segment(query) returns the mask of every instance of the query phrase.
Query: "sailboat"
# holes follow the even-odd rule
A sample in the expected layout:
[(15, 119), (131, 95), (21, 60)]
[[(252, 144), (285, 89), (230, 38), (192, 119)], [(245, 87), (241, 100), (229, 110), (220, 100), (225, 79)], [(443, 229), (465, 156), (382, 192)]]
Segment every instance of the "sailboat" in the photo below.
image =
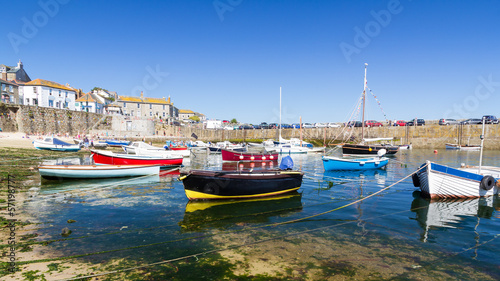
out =
[(375, 144), (366, 144), (364, 143), (383, 140), (392, 140), (392, 138), (382, 138), (366, 139), (364, 138), (365, 118), (365, 105), (366, 97), (367, 81), (366, 77), (367, 71), (367, 63), (365, 63), (365, 68), (364, 85), (362, 97), (363, 106), (362, 115), (362, 131), (361, 135), (363, 140), (361, 144), (342, 144), (342, 151), (343, 155), (358, 156), (363, 156), (367, 155), (372, 156), (376, 156), (381, 149), (386, 149), (386, 155), (393, 155), (397, 153), (399, 148), (398, 146), (387, 145)]
[(453, 150), (472, 151), (479, 151), (481, 147), (479, 146), (481, 145), (471, 145), (469, 144), (470, 140), (470, 136), (469, 135), (468, 141), (466, 145), (463, 145), (461, 141), (462, 139), (462, 133), (464, 124), (460, 124), (458, 135), (458, 144), (450, 143), (446, 143), (445, 145), (446, 149)]
[(279, 137), (278, 141), (274, 147), (265, 147), (266, 151), (271, 152), (276, 152), (282, 154), (304, 154), (312, 152), (322, 152), (326, 148), (312, 148), (300, 145), (300, 141), (294, 140), (286, 140), (282, 138), (281, 133), (281, 95), (282, 97), (281, 90), (280, 86), (280, 109), (279, 132)]

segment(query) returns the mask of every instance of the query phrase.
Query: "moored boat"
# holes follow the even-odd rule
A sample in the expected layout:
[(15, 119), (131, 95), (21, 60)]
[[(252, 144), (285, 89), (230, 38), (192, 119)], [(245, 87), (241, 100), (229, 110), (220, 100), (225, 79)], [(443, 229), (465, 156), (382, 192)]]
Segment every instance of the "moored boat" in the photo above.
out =
[(129, 177), (150, 175), (159, 174), (160, 165), (84, 165), (41, 165), (39, 168), (39, 172), (42, 177), (46, 179), (61, 179), (65, 178), (80, 179), (108, 178), (121, 177)]
[(482, 148), (481, 147), (480, 145), (463, 145), (447, 143), (445, 145), (446, 149), (454, 150), (469, 151), (478, 151)]
[(191, 170), (188, 172), (181, 172), (181, 179), (184, 185), (185, 193), (189, 200), (212, 199), (238, 199), (273, 196), (298, 190), (302, 182), (303, 173), (299, 171), (275, 170), (219, 171)]
[(132, 142), (128, 145), (122, 147), (124, 151), (128, 154), (134, 154), (142, 156), (146, 156), (169, 157), (189, 157), (191, 152), (187, 150), (185, 151), (178, 151), (166, 150), (165, 148), (157, 147), (151, 145), (141, 141), (137, 142)]
[(161, 165), (162, 167), (171, 166), (175, 166), (182, 165), (183, 157), (179, 156), (172, 157), (168, 157), (141, 155), (124, 154), (120, 154), (109, 151), (95, 150), (91, 150), (93, 159), (95, 164), (118, 165)]
[(221, 149), (222, 159), (224, 161), (278, 161), (279, 155), (278, 153), (258, 153), (246, 152), (242, 152), (226, 149)]
[(53, 137), (46, 137), (42, 140), (35, 140), (34, 139), (33, 144), (36, 149), (42, 150), (63, 151), (69, 152), (73, 152), (81, 150), (81, 146), (78, 144), (73, 144), (67, 143), (57, 138)]
[(323, 156), (322, 158), (325, 171), (332, 170), (358, 170), (375, 169), (379, 169), (385, 167), (388, 163), (389, 159), (386, 157), (357, 158), (344, 158), (329, 156)]
[(436, 198), (470, 198), (487, 196), (499, 194), (500, 184), (498, 181), (500, 178), (500, 168), (488, 166), (455, 168), (427, 161), (412, 177), (414, 186), (419, 187), (425, 197)]
[(372, 156), (377, 155), (378, 151), (385, 149), (386, 151), (386, 155), (393, 155), (397, 153), (400, 147), (396, 146), (384, 145), (371, 145), (351, 144), (343, 144), (342, 147), (342, 151), (343, 155), (358, 156)]
[(120, 147), (124, 145), (129, 145), (131, 141), (121, 140), (108, 139), (101, 141), (108, 144), (108, 146), (116, 147)]

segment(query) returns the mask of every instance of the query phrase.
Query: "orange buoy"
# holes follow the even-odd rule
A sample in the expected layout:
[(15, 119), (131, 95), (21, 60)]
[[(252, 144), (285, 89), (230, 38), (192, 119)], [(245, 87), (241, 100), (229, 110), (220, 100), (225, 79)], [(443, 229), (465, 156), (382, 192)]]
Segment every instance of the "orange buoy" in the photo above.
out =
[(434, 150), (434, 154), (437, 154), (439, 152), (436, 150)]

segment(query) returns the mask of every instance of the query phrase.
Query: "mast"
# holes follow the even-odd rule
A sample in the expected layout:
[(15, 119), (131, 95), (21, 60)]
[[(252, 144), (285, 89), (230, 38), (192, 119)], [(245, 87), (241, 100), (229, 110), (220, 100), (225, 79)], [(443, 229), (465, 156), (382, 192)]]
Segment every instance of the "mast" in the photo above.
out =
[(281, 136), (281, 105), (282, 107), (281, 102), (281, 97), (282, 95), (281, 90), (281, 86), (280, 89), (280, 111), (279, 126), (279, 137), (278, 142), (281, 142), (282, 137)]
[(367, 63), (365, 63), (365, 68), (364, 85), (362, 97), (363, 102), (362, 117), (362, 142), (364, 142), (364, 131), (365, 123), (364, 124), (365, 115), (364, 117), (365, 111), (365, 107), (366, 93), (367, 81), (366, 77), (367, 71)]
[(478, 174), (481, 174), (482, 159), (483, 155), (483, 144), (484, 140), (485, 124), (485, 117), (483, 117), (482, 122), (482, 133), (480, 137), (481, 141), (480, 150), (480, 156), (479, 163)]

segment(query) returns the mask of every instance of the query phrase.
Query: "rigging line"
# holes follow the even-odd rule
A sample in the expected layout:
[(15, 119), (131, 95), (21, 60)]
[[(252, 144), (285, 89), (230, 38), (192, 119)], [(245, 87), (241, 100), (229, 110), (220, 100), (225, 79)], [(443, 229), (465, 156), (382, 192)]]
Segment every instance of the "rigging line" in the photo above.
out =
[[(147, 264), (128, 268), (105, 272), (97, 274), (85, 276), (80, 276), (72, 278), (64, 279), (62, 280), (77, 280), (86, 278), (102, 276), (117, 273), (143, 268), (154, 266), (186, 259), (199, 256), (203, 256), (208, 254), (215, 253), (247, 246), (254, 245), (278, 239), (282, 239), (287, 237), (294, 236), (316, 231), (349, 224), (357, 221), (356, 219), (351, 221), (347, 221), (332, 225), (315, 228), (297, 232), (293, 233), (289, 233), (282, 235), (259, 240), (242, 244), (225, 247), (223, 248), (210, 250), (198, 253), (175, 258), (154, 263)], [(366, 219), (364, 220), (371, 220), (396, 214), (408, 212), (408, 210), (406, 210), (378, 216)], [(422, 207), (411, 209), (414, 210), (421, 208), (427, 208), (427, 206), (422, 206)]]
[[(329, 141), (328, 145), (329, 145), (335, 141), (341, 134), (344, 134), (344, 130), (348, 130), (349, 123), (353, 120), (353, 116), (354, 114), (356, 118), (358, 114), (359, 114), (361, 102), (362, 102), (363, 96), (361, 95), (354, 107), (354, 108), (351, 112), (351, 114), (348, 120), (344, 125), (341, 131), (334, 139)], [(353, 132), (353, 130), (350, 130), (350, 133), (349, 138), (350, 138)], [(355, 114), (356, 112), (356, 116)]]

